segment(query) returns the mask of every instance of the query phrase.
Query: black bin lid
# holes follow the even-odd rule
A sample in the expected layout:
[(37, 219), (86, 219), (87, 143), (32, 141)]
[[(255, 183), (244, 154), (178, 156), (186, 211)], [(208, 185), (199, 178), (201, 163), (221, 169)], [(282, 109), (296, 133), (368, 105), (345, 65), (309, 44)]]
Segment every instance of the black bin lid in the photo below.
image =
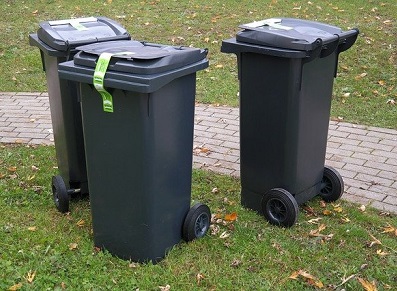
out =
[(118, 23), (106, 17), (89, 17), (87, 18), (80, 18), (64, 20), (49, 21), (41, 22), (39, 25), (40, 27), (37, 32), (37, 38), (46, 45), (58, 51), (67, 51), (73, 49), (77, 46), (102, 41), (106, 41), (124, 39), (130, 39), (128, 32)]
[(338, 27), (318, 22), (289, 18), (271, 18), (238, 26), (244, 30), (236, 34), (236, 41), (259, 45), (293, 50), (310, 51), (315, 49), (320, 45), (325, 45), (329, 43), (337, 41), (339, 36), (344, 32)]
[(165, 72), (191, 64), (195, 63), (204, 59), (207, 55), (207, 51), (202, 49), (196, 48), (171, 46), (129, 40), (125, 41), (109, 42), (96, 43), (78, 47), (79, 53), (74, 56), (74, 65), (95, 68), (98, 58), (104, 52), (113, 54), (108, 67), (108, 71), (121, 72), (133, 74), (150, 75)]

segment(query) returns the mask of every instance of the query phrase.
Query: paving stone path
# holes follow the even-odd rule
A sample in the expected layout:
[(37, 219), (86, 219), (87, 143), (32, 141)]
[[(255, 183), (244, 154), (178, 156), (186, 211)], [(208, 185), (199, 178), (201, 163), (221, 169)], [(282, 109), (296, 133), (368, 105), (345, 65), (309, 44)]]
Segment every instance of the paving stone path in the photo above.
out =
[[(383, 211), (397, 213), (397, 130), (350, 124), (350, 123), (330, 121), (326, 159), (326, 164), (337, 168), (345, 181), (345, 191), (343, 198), (350, 201), (366, 205), (370, 204)], [(238, 108), (197, 104), (196, 107), (193, 158), (194, 167), (205, 169), (228, 175), (239, 176), (239, 112)], [(48, 93), (5, 92), (0, 94), (0, 143), (54, 144), (51, 121), (49, 110)]]

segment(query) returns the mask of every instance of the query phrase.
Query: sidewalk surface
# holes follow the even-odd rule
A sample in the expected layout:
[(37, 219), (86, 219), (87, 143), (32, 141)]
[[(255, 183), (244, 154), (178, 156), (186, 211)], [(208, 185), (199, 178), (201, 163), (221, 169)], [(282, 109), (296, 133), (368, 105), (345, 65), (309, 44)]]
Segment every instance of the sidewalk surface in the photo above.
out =
[[(327, 147), (326, 163), (338, 169), (345, 182), (345, 191), (343, 198), (350, 201), (366, 205), (370, 204), (383, 211), (397, 213), (397, 130), (365, 126), (331, 121)], [(239, 108), (223, 107), (217, 107), (209, 105), (197, 104), (196, 109), (193, 157), (194, 167), (205, 169), (228, 175), (239, 176)], [(52, 128), (47, 93), (10, 93), (0, 93), (0, 143), (53, 144)]]

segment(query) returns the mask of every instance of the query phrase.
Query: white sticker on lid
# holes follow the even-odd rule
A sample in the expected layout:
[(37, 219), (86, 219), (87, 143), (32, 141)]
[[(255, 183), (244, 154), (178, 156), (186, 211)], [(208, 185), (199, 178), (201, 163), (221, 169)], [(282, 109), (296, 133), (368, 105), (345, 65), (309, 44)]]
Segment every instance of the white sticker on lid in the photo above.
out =
[(73, 27), (74, 25), (72, 24), (79, 24), (89, 22), (96, 22), (97, 20), (97, 18), (93, 17), (88, 17), (86, 18), (80, 18), (63, 20), (49, 21), (48, 23), (52, 26), (60, 25), (71, 24)]
[(294, 28), (287, 26), (281, 24), (282, 20), (283, 19), (275, 18), (269, 18), (271, 19), (266, 19), (261, 21), (257, 21), (250, 23), (242, 25), (243, 28), (256, 28), (264, 26), (268, 26), (272, 28), (286, 30), (291, 30)]

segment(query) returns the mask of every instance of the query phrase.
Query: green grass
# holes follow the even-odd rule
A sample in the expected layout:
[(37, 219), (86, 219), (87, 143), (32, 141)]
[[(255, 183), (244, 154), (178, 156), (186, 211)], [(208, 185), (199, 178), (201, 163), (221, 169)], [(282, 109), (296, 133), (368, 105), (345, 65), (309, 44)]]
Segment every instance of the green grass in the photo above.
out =
[(338, 26), (345, 30), (355, 27), (359, 28), (361, 33), (355, 45), (340, 56), (338, 79), (335, 79), (332, 118), (351, 122), (384, 127), (397, 128), (397, 106), (392, 104), (397, 98), (396, 74), (397, 64), (396, 48), (397, 44), (397, 4), (396, 0), (372, 1), (352, 0), (315, 1), (297, 0), (292, 2), (279, 0), (265, 1), (239, 1), (235, 0), (206, 2), (194, 0), (144, 0), (140, 1), (118, 0), (109, 1), (101, 0), (45, 0), (25, 1), (3, 0), (0, 10), (1, 15), (0, 24), (1, 41), (0, 46), (0, 70), (2, 74), (0, 85), (1, 91), (46, 91), (45, 77), (41, 70), (41, 62), (37, 48), (28, 47), (28, 34), (36, 32), (40, 21), (78, 17), (101, 15), (117, 20), (128, 29), (134, 39), (161, 43), (209, 48), (210, 67), (203, 72), (199, 72), (198, 90), (197, 98), (199, 102), (225, 104), (238, 107), (238, 85), (235, 56), (219, 53), (222, 40), (233, 37), (238, 30), (238, 25), (271, 17), (293, 17), (320, 21)]
[[(239, 180), (205, 171), (193, 171), (192, 199), (208, 204), (220, 220), (213, 224), (213, 232), (202, 239), (188, 243), (181, 242), (170, 251), (164, 260), (157, 264), (136, 264), (116, 258), (105, 252), (99, 252), (94, 248), (89, 204), (88, 199), (72, 200), (70, 214), (61, 214), (54, 208), (50, 186), (51, 175), (57, 174), (54, 148), (45, 146), (3, 145), (0, 151), (0, 257), (0, 290), (6, 290), (13, 286), (19, 286), (23, 290), (115, 290), (160, 290), (159, 286), (170, 285), (172, 290), (311, 290), (313, 286), (301, 276), (295, 280), (288, 278), (295, 272), (302, 270), (312, 275), (329, 290), (339, 285), (339, 290), (362, 290), (358, 277), (374, 283), (379, 290), (397, 289), (397, 276), (395, 270), (397, 262), (397, 233), (384, 232), (387, 226), (397, 228), (397, 217), (368, 208), (363, 212), (359, 210), (357, 205), (341, 201), (339, 206), (334, 204), (321, 205), (320, 200), (315, 199), (301, 208), (298, 222), (294, 227), (287, 229), (271, 226), (259, 215), (242, 207), (239, 202)], [(237, 213), (237, 221), (224, 223), (224, 215)], [(325, 226), (318, 237), (309, 234), (318, 228), (321, 223)], [(343, 286), (342, 281), (353, 275)], [(374, 244), (375, 238), (383, 244)], [(323, 214), (325, 209), (331, 212), (327, 215)], [(35, 274), (29, 283), (29, 275)], [(212, 193), (215, 186), (219, 192)]]

